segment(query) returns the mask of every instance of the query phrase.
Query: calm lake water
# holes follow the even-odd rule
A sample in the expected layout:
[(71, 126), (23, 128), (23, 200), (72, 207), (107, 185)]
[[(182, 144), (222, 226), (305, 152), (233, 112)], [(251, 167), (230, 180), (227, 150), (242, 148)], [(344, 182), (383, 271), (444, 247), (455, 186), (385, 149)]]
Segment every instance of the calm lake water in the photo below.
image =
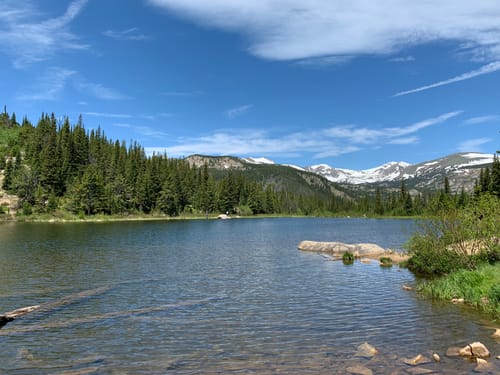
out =
[[(499, 343), (491, 338), (493, 323), (483, 315), (463, 307), (421, 299), (415, 293), (402, 290), (402, 284), (414, 284), (415, 278), (410, 272), (397, 268), (381, 268), (376, 262), (346, 266), (317, 254), (297, 251), (297, 245), (301, 240), (369, 242), (396, 249), (400, 249), (416, 226), (411, 221), (354, 219), (244, 219), (217, 221), (185, 221), (73, 224), (4, 223), (0, 225), (0, 313), (29, 305), (46, 303), (45, 308), (6, 325), (0, 331), (0, 374), (171, 374), (250, 373), (345, 374), (347, 367), (357, 364), (370, 368), (374, 374), (403, 373), (409, 368), (400, 358), (439, 352), (442, 363), (423, 365), (429, 369), (439, 369), (442, 374), (473, 373), (474, 365), (463, 360), (444, 356), (447, 348), (481, 340), (495, 355), (499, 355)], [(357, 346), (365, 342), (377, 347), (380, 353), (371, 360), (354, 357)], [(64, 303), (53, 302), (64, 298)]]

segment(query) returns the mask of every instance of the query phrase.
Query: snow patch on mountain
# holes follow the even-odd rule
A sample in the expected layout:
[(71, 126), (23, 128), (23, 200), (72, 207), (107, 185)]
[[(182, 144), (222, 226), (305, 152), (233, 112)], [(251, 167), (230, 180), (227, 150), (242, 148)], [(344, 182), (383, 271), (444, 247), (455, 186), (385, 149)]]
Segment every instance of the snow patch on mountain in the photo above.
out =
[(276, 163), (274, 161), (264, 157), (257, 158), (249, 157), (242, 159), (245, 161), (252, 164), (267, 164), (272, 165)]
[(411, 165), (405, 162), (390, 162), (378, 167), (359, 171), (339, 168), (334, 168), (326, 164), (321, 164), (307, 167), (306, 170), (319, 174), (333, 182), (341, 182), (355, 184), (360, 184), (395, 180), (400, 178), (405, 168)]

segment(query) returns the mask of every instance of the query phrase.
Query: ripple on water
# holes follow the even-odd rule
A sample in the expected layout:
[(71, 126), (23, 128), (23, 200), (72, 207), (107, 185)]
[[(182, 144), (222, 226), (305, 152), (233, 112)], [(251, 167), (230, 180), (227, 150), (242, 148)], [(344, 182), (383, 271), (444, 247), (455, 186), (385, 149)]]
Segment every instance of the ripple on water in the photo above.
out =
[[(45, 225), (19, 224), (6, 231), (1, 227), (0, 285), (4, 286), (0, 299), (5, 311), (32, 304), (49, 302), (71, 294), (106, 286), (111, 288), (103, 294), (89, 296), (52, 310), (7, 325), (0, 332), (0, 373), (13, 374), (115, 373), (120, 374), (181, 374), (250, 373), (345, 374), (347, 367), (364, 366), (379, 374), (409, 370), (401, 358), (445, 352), (449, 346), (461, 346), (473, 341), (483, 341), (494, 353), (499, 344), (491, 339), (491, 329), (480, 322), (481, 316), (458, 307), (419, 299), (413, 292), (403, 291), (401, 285), (414, 283), (414, 278), (408, 271), (357, 262), (351, 266), (327, 260), (320, 255), (296, 251), (296, 246), (302, 239), (372, 242), (388, 247), (399, 247), (408, 237), (408, 222), (392, 221), (321, 219), (265, 219), (259, 220), (180, 222)], [(442, 355), (442, 362), (426, 364), (424, 368), (439, 369), (441, 374), (472, 373), (475, 365)], [(354, 358), (357, 346), (367, 341), (376, 347), (380, 353), (371, 359)]]

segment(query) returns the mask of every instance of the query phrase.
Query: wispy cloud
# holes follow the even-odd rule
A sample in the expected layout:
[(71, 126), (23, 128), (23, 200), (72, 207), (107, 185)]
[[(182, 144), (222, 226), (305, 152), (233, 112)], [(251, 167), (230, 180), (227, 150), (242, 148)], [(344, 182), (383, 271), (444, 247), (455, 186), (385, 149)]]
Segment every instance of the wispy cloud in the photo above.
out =
[(128, 114), (111, 113), (99, 112), (82, 112), (82, 115), (89, 116), (97, 117), (112, 118), (123, 118), (123, 119), (132, 117), (132, 115)]
[(168, 133), (162, 131), (149, 126), (137, 125), (132, 124), (128, 123), (114, 123), (113, 126), (130, 129), (141, 136), (150, 138), (154, 138), (163, 139), (166, 137), (168, 137)]
[(477, 152), (481, 152), (483, 151), (481, 146), (492, 141), (492, 139), (488, 138), (478, 138), (476, 139), (470, 139), (465, 141), (458, 145), (458, 151), (461, 152), (469, 152), (473, 151)]
[(231, 120), (241, 116), (247, 113), (253, 108), (253, 104), (245, 104), (247, 105), (242, 105), (237, 107), (226, 110), (224, 113), (227, 118)]
[(2, 51), (11, 57), (14, 67), (21, 68), (33, 63), (50, 59), (56, 52), (64, 50), (84, 50), (89, 48), (88, 44), (83, 43), (76, 35), (69, 30), (69, 25), (82, 11), (89, 0), (76, 0), (70, 3), (65, 13), (61, 16), (48, 19), (34, 6), (34, 2), (26, 0), (5, 0), (0, 3), (0, 42)]
[(135, 27), (123, 30), (107, 30), (102, 33), (103, 35), (113, 39), (119, 40), (134, 41), (140, 41), (150, 39), (150, 37), (140, 32), (140, 28)]
[[(17, 99), (27, 101), (40, 101), (44, 100), (51, 101), (59, 99), (68, 86), (72, 87), (87, 95), (104, 100), (116, 100), (127, 99), (128, 97), (114, 89), (105, 86), (99, 83), (90, 82), (79, 73), (73, 70), (60, 67), (52, 67), (45, 70), (30, 88), (25, 88), (16, 95)], [(81, 101), (78, 103), (87, 103)]]
[(416, 60), (415, 59), (413, 56), (409, 55), (410, 56), (402, 56), (389, 59), (389, 62), (402, 63), (408, 62), (412, 62)]
[(84, 93), (92, 96), (99, 99), (106, 100), (121, 100), (130, 98), (126, 95), (121, 93), (115, 89), (107, 87), (99, 83), (90, 82), (80, 77), (75, 83), (75, 85), (80, 91)]
[(328, 67), (336, 65), (341, 65), (346, 63), (352, 60), (355, 56), (341, 56), (335, 55), (337, 56), (331, 56), (319, 57), (309, 58), (303, 59), (298, 61), (297, 64), (307, 67), (315, 67), (317, 68)]
[(441, 81), (431, 84), (413, 89), (397, 93), (392, 97), (397, 97), (415, 93), (435, 88), (470, 79), (483, 75), (492, 73), (500, 70), (500, 61), (497, 61), (483, 66), (478, 69), (474, 70), (446, 80)]
[(63, 91), (67, 85), (69, 80), (77, 74), (75, 71), (58, 67), (54, 67), (49, 69), (39, 77), (32, 87), (24, 89), (23, 92), (17, 94), (17, 99), (25, 101), (51, 101), (56, 100)]
[(474, 125), (492, 122), (499, 122), (500, 120), (500, 116), (498, 115), (485, 115), (487, 116), (482, 116), (470, 118), (464, 121), (464, 124), (469, 125)]
[(417, 137), (403, 138), (403, 137), (417, 132), (425, 128), (442, 123), (461, 114), (461, 111), (455, 111), (446, 113), (436, 117), (427, 119), (402, 127), (390, 127), (378, 129), (374, 129), (359, 127), (353, 125), (341, 126), (336, 126), (325, 130), (325, 134), (330, 137), (341, 139), (357, 144), (374, 144), (379, 143), (406, 144), (419, 142)]
[(467, 1), (445, 0), (438, 1), (390, 0), (380, 0), (375, 3), (371, 0), (341, 1), (308, 1), (298, 0), (274, 1), (220, 0), (216, 1), (182, 0), (148, 0), (150, 4), (164, 9), (200, 24), (244, 35), (249, 42), (248, 52), (262, 58), (273, 60), (300, 60), (333, 56), (396, 55), (407, 48), (437, 41), (454, 41), (459, 44), (468, 42), (470, 55), (488, 55), (491, 61), (500, 59), (500, 33), (499, 4), (497, 0)]
[(264, 130), (246, 129), (241, 129), (218, 131), (198, 137), (186, 137), (177, 139), (176, 144), (171, 146), (146, 148), (149, 153), (156, 152), (166, 152), (170, 155), (182, 157), (197, 153), (216, 155), (230, 154), (231, 155), (296, 156), (308, 154), (313, 158), (326, 158), (354, 152), (367, 148), (371, 149), (392, 144), (396, 145), (417, 143), (419, 139), (415, 134), (427, 127), (440, 124), (459, 115), (462, 112), (450, 112), (439, 116), (421, 121), (402, 127), (388, 127), (380, 129), (374, 129), (352, 125), (331, 127), (318, 130), (311, 130), (281, 135), (276, 135)]

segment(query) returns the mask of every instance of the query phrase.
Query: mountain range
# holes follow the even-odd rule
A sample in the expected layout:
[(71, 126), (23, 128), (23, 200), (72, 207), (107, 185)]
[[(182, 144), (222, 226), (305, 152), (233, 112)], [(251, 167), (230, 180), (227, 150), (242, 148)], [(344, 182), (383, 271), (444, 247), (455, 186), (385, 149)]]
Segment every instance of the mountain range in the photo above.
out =
[[(310, 185), (321, 186), (321, 190), (349, 191), (353, 189), (357, 191), (372, 190), (377, 187), (388, 189), (395, 189), (399, 188), (403, 179), (408, 188), (418, 191), (435, 190), (443, 187), (444, 176), (448, 178), (451, 190), (457, 192), (463, 188), (467, 191), (471, 191), (480, 173), (480, 169), (489, 166), (493, 161), (493, 154), (475, 153), (459, 153), (416, 164), (410, 164), (402, 161), (396, 162), (389, 162), (374, 168), (363, 170), (354, 170), (338, 168), (323, 164), (302, 167), (294, 165), (280, 165), (267, 158), (241, 158), (229, 156), (212, 156), (192, 155), (186, 158), (190, 163), (200, 166), (206, 163), (211, 170), (239, 170), (249, 174), (259, 175), (261, 179), (269, 183), (286, 184), (291, 177), (294, 181), (304, 180)], [(332, 186), (328, 189), (326, 181), (330, 182)], [(323, 179), (318, 179), (313, 176), (318, 176)]]

